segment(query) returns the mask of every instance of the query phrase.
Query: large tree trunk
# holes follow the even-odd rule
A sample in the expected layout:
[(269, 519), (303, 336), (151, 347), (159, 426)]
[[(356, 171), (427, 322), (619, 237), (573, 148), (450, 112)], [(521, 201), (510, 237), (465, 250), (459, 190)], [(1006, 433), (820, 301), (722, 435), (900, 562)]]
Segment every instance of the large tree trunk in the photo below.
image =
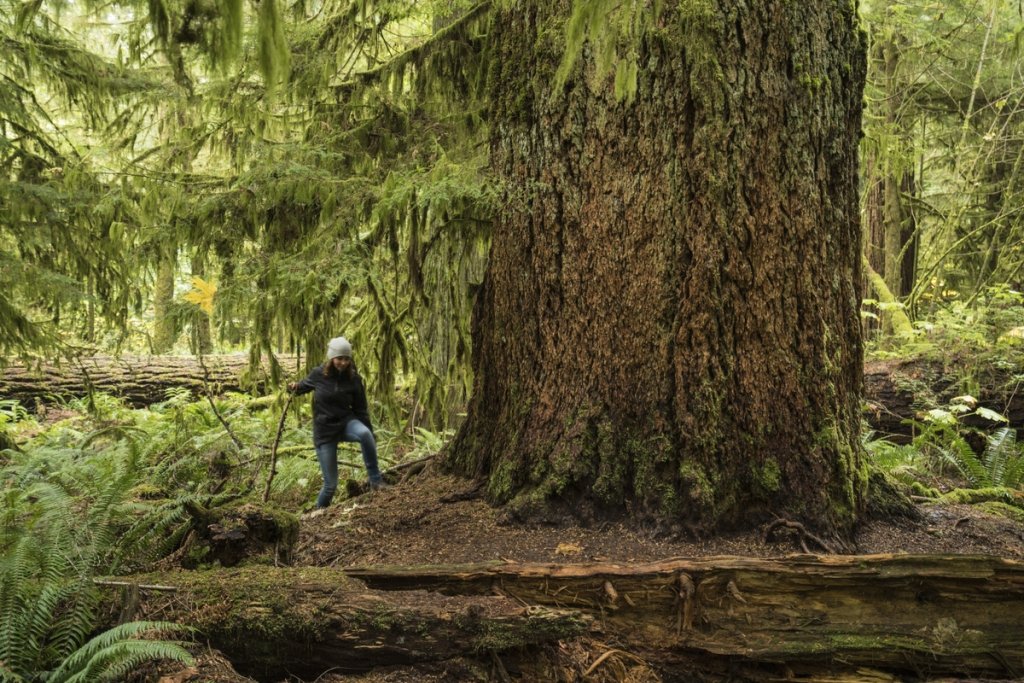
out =
[(487, 478), (488, 498), (523, 516), (546, 515), (561, 501), (580, 516), (609, 509), (666, 516), (706, 528), (748, 524), (774, 513), (797, 518), (837, 537), (850, 532), (864, 499), (866, 476), (858, 445), (861, 356), (858, 304), (860, 234), (857, 197), (857, 150), (865, 53), (852, 5), (824, 1), (747, 3), (718, 0), (699, 5), (671, 3), (638, 45), (639, 82), (633, 103), (616, 102), (610, 78), (594, 80), (588, 49), (564, 90), (551, 88), (561, 55), (568, 3), (526, 3), (505, 11), (494, 23), (492, 165), (506, 193), (494, 226), (491, 260), (474, 317), (474, 394), (466, 420), (447, 456), (450, 469)]

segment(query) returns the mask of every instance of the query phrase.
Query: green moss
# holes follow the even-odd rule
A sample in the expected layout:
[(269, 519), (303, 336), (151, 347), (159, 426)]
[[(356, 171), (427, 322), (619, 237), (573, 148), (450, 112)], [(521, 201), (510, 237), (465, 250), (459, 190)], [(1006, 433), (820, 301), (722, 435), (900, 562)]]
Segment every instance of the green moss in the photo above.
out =
[(586, 622), (581, 619), (566, 619), (554, 620), (541, 617), (531, 618), (528, 629), (516, 624), (505, 624), (494, 621), (471, 623), (462, 620), (461, 627), (471, 631), (475, 630), (476, 634), (473, 640), (473, 650), (478, 652), (501, 651), (522, 647), (537, 642), (550, 642), (575, 637), (586, 631)]
[(487, 494), (489, 499), (499, 503), (506, 502), (511, 499), (515, 492), (518, 482), (518, 469), (517, 464), (509, 460), (501, 460), (493, 469), (490, 474), (487, 485)]
[(807, 90), (812, 94), (822, 89), (822, 87), (829, 87), (830, 83), (829, 77), (813, 76), (803, 72), (798, 79), (801, 86)]
[(711, 479), (703, 467), (691, 461), (685, 461), (680, 464), (679, 471), (681, 494), (687, 498), (691, 508), (697, 506), (705, 509), (712, 510), (715, 504), (715, 488)]
[(920, 482), (915, 480), (910, 483), (910, 490), (912, 494), (928, 498), (938, 499), (942, 495), (940, 491), (933, 487), (929, 487)]
[(1020, 508), (1006, 503), (995, 501), (988, 501), (978, 505), (979, 508), (990, 514), (1007, 518), (1019, 524), (1024, 525), (1024, 511)]
[(629, 458), (620, 457), (613, 440), (613, 432), (610, 420), (606, 418), (598, 423), (594, 437), (595, 443), (590, 447), (597, 462), (597, 476), (592, 489), (599, 500), (607, 504), (611, 504), (617, 501), (621, 502), (622, 496), (627, 489), (627, 485), (629, 474)]
[(772, 460), (768, 460), (760, 467), (753, 467), (752, 472), (754, 483), (762, 492), (769, 493), (775, 493), (781, 490), (781, 478), (782, 474), (781, 469), (776, 461)]
[(264, 506), (263, 511), (272, 517), (277, 528), (279, 536), (278, 541), (282, 546), (290, 548), (297, 542), (300, 528), (298, 515), (274, 506)]
[(876, 636), (856, 634), (836, 634), (829, 636), (824, 643), (824, 650), (862, 651), (880, 651), (903, 650), (926, 651), (930, 650), (930, 646), (924, 639), (901, 636)]
[(128, 497), (138, 500), (159, 500), (164, 499), (168, 496), (165, 490), (151, 483), (141, 483), (131, 489), (128, 493)]
[(267, 567), (230, 569), (232, 581), (225, 583), (223, 571), (177, 573), (167, 577), (158, 577), (154, 580), (184, 587), (184, 594), (193, 595), (199, 608), (189, 614), (199, 632), (206, 634), (216, 633), (229, 640), (237, 642), (241, 647), (250, 647), (253, 643), (298, 638), (314, 641), (322, 640), (322, 635), (330, 625), (326, 616), (319, 611), (301, 612), (294, 607), (289, 585), (306, 583), (331, 585), (341, 589), (356, 585), (339, 571), (319, 568), (290, 569), (286, 570)]
[(990, 487), (977, 489), (955, 489), (941, 496), (941, 502), (956, 504), (974, 504), (986, 502), (1001, 502), (1013, 505), (1024, 507), (1024, 494), (1008, 488), (1000, 487)]
[(625, 459), (632, 463), (634, 474), (634, 493), (641, 497), (650, 496), (652, 492), (664, 487), (665, 478), (662, 474), (675, 457), (671, 444), (667, 437), (661, 434), (650, 436), (642, 433), (629, 436), (623, 441), (622, 450)]

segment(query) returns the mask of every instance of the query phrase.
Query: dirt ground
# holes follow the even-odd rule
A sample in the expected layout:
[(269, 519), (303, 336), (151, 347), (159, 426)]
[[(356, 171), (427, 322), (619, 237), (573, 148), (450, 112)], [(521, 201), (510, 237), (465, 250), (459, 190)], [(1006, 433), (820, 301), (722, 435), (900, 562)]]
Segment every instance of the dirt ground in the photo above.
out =
[[(333, 566), (455, 564), (488, 561), (538, 562), (567, 564), (599, 561), (618, 562), (640, 562), (679, 557), (693, 558), (726, 555), (759, 557), (782, 556), (804, 550), (795, 531), (775, 531), (766, 543), (763, 530), (696, 539), (690, 532), (672, 533), (656, 527), (640, 529), (620, 523), (606, 523), (584, 528), (576, 524), (523, 526), (503, 523), (501, 512), (479, 498), (444, 502), (472, 489), (472, 482), (429, 470), (398, 485), (334, 505), (318, 516), (304, 515), (294, 561), (298, 565)], [(855, 535), (856, 553), (935, 553), (995, 555), (1010, 558), (1024, 558), (1024, 527), (1010, 520), (989, 514), (969, 505), (943, 506), (921, 505), (922, 520), (868, 520)], [(825, 552), (809, 541), (810, 552)]]

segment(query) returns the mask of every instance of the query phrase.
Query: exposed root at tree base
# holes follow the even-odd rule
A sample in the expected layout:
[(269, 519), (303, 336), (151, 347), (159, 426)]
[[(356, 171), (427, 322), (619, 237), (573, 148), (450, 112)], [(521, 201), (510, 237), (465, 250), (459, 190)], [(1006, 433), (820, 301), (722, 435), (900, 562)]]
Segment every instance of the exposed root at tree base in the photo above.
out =
[(818, 549), (830, 553), (849, 552), (853, 549), (850, 544), (837, 540), (831, 543), (808, 531), (803, 524), (785, 519), (778, 519), (766, 525), (762, 536), (765, 543), (772, 542), (780, 529), (795, 531), (797, 540), (804, 553), (810, 554), (811, 552), (806, 541), (812, 542)]

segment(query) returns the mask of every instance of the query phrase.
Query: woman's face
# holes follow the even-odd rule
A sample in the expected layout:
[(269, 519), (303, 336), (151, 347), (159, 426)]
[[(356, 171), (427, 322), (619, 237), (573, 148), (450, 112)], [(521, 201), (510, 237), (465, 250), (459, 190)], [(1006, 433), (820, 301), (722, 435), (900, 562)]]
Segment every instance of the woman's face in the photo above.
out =
[(331, 361), (336, 371), (342, 372), (346, 370), (350, 367), (351, 363), (351, 359), (349, 357), (340, 356), (334, 357)]

